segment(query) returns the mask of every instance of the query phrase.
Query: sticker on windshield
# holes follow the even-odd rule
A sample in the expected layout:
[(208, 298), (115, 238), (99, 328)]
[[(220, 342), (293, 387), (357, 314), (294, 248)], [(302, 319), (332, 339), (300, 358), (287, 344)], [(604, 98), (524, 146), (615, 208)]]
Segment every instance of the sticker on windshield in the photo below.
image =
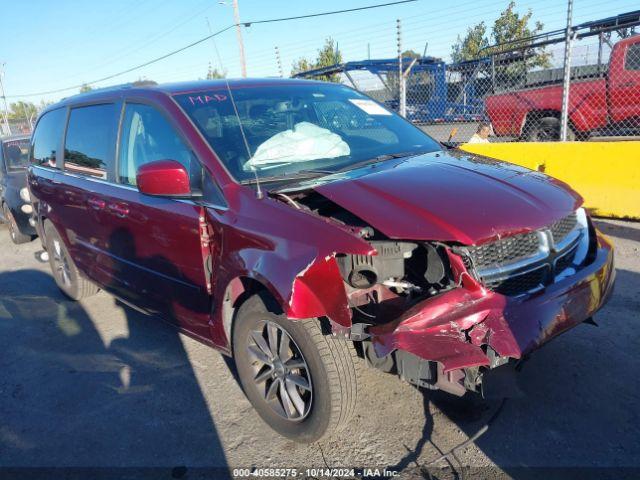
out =
[(385, 109), (381, 106), (371, 100), (365, 99), (349, 99), (349, 101), (358, 107), (366, 113), (372, 115), (391, 115), (391, 112)]

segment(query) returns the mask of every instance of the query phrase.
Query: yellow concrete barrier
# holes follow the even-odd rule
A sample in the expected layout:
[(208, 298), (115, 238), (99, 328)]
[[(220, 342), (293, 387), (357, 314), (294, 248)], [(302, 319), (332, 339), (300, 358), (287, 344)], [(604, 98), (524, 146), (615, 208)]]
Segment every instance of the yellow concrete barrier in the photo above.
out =
[(512, 143), (464, 144), (459, 147), (466, 151), (514, 163), (535, 170), (542, 171), (569, 184), (584, 197), (586, 206), (595, 216), (640, 219), (640, 142), (634, 140), (628, 142), (568, 142), (530, 143), (526, 142)]

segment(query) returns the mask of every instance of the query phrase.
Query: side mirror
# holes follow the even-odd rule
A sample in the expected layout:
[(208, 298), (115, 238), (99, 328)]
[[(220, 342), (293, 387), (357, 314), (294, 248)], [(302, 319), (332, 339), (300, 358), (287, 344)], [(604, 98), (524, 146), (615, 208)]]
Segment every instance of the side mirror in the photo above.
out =
[(180, 163), (174, 160), (159, 160), (142, 165), (137, 172), (136, 179), (138, 188), (140, 192), (148, 195), (174, 197), (187, 197), (191, 196), (191, 190), (190, 186), (189, 175), (185, 167)]

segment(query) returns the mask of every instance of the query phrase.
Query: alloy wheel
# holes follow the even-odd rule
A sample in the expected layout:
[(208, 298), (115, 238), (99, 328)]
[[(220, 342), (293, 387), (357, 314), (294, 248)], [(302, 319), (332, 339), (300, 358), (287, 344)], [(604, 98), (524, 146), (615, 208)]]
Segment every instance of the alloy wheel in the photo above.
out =
[(65, 286), (71, 286), (71, 271), (68, 259), (65, 252), (62, 247), (59, 239), (53, 239), (53, 261), (55, 269), (56, 274)]
[(248, 337), (247, 348), (253, 371), (253, 380), (262, 397), (272, 410), (282, 417), (290, 421), (297, 422), (303, 420), (309, 414), (313, 398), (313, 390), (309, 368), (299, 348), (291, 337), (281, 326), (274, 322), (266, 320), (259, 323), (258, 328), (250, 331)]
[(6, 219), (8, 225), (9, 233), (13, 241), (14, 239), (15, 242), (16, 236), (16, 229), (17, 227), (15, 223), (15, 220), (9, 208), (5, 205), (4, 208), (4, 215)]

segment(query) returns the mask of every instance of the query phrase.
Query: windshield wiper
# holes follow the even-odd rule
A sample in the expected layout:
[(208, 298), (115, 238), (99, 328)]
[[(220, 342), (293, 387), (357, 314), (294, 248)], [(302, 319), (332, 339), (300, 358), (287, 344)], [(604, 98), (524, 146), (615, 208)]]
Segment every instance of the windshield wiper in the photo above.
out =
[(354, 163), (347, 166), (333, 173), (349, 171), (355, 169), (359, 167), (382, 162), (393, 159), (404, 158), (421, 154), (423, 152), (411, 151), (407, 152), (403, 152), (384, 154)]
[[(293, 180), (315, 178), (330, 173), (336, 173), (334, 172), (316, 170), (310, 169), (312, 170), (302, 170), (294, 172), (285, 173), (263, 177), (259, 177), (259, 183), (265, 183), (274, 182), (286, 180)], [(239, 182), (242, 184), (255, 184), (257, 179), (251, 178)]]
[[(349, 171), (362, 166), (378, 163), (393, 159), (404, 158), (421, 154), (424, 152), (414, 151), (402, 152), (384, 154), (354, 163), (337, 170), (319, 169), (304, 169), (292, 172), (262, 177), (258, 178), (260, 183), (264, 182), (266, 183), (287, 180), (307, 179)], [(239, 182), (242, 184), (256, 184), (256, 179), (252, 178)]]

